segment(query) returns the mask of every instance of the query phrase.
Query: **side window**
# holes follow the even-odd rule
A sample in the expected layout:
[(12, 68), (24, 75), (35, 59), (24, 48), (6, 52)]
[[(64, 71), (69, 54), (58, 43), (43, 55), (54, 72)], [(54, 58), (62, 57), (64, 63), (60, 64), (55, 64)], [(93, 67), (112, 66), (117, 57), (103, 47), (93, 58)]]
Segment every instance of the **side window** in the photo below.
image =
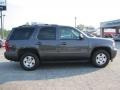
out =
[(70, 40), (79, 39), (79, 37), (80, 33), (76, 30), (71, 28), (62, 27), (62, 29), (61, 27), (59, 33), (60, 31), (60, 39), (63, 40)]
[(45, 28), (41, 28), (38, 35), (38, 39), (41, 40), (55, 40), (56, 38), (56, 28), (54, 27), (43, 27)]
[(34, 28), (16, 28), (13, 32), (10, 37), (10, 40), (25, 40), (29, 39), (34, 31)]

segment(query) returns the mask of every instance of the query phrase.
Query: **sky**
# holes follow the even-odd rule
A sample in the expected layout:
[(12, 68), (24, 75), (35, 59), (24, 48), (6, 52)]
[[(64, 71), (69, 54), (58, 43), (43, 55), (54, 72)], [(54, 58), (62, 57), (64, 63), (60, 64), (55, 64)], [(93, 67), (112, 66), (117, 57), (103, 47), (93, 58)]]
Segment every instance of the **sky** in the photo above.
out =
[(65, 25), (74, 26), (74, 18), (77, 17), (77, 24), (83, 24), (88, 26), (92, 26), (96, 27), (96, 28), (100, 26), (100, 22), (108, 21), (113, 20), (120, 19), (120, 0), (7, 0), (7, 11), (2, 12), (5, 14), (4, 22), (5, 21), (4, 27), (9, 30), (11, 30), (11, 28), (19, 26), (29, 22), (29, 23), (34, 22), (44, 23), (53, 24)]

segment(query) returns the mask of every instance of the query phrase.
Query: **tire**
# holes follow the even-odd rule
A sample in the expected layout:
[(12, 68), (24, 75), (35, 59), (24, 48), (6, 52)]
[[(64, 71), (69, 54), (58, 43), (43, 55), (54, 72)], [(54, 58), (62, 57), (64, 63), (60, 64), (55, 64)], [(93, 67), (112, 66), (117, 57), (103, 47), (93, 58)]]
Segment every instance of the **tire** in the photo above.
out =
[(98, 50), (94, 52), (92, 56), (92, 63), (95, 67), (102, 68), (107, 66), (110, 60), (110, 55), (107, 51), (103, 50)]
[(21, 56), (20, 60), (20, 64), (23, 69), (28, 71), (32, 71), (38, 68), (40, 63), (40, 61), (37, 55), (32, 53), (25, 53), (25, 54)]

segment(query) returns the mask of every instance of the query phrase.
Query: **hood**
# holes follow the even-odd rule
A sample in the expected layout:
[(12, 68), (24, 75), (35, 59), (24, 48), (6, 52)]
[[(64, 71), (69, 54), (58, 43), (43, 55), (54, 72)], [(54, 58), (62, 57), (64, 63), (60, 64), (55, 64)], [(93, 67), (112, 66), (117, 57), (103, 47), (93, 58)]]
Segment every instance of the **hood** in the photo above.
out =
[(114, 41), (113, 39), (108, 38), (104, 38), (94, 37), (90, 37), (89, 40), (90, 43), (98, 46), (103, 45), (104, 46), (105, 45), (106, 46), (113, 45)]
[(113, 38), (107, 38), (95, 37), (90, 37), (90, 39), (97, 40), (110, 41), (114, 42), (112, 41), (114, 41)]

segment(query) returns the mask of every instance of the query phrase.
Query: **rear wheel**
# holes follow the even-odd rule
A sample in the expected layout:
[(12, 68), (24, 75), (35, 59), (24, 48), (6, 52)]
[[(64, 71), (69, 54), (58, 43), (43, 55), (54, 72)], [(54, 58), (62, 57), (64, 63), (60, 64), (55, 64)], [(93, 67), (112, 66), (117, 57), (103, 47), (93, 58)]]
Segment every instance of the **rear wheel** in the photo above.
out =
[(92, 64), (96, 67), (102, 68), (103, 67), (107, 66), (110, 60), (110, 56), (108, 52), (104, 50), (98, 50), (94, 52), (92, 58)]
[(26, 53), (23, 55), (22, 56), (20, 59), (20, 63), (21, 67), (25, 70), (30, 71), (37, 69), (39, 66), (39, 59), (37, 55), (32, 53)]

